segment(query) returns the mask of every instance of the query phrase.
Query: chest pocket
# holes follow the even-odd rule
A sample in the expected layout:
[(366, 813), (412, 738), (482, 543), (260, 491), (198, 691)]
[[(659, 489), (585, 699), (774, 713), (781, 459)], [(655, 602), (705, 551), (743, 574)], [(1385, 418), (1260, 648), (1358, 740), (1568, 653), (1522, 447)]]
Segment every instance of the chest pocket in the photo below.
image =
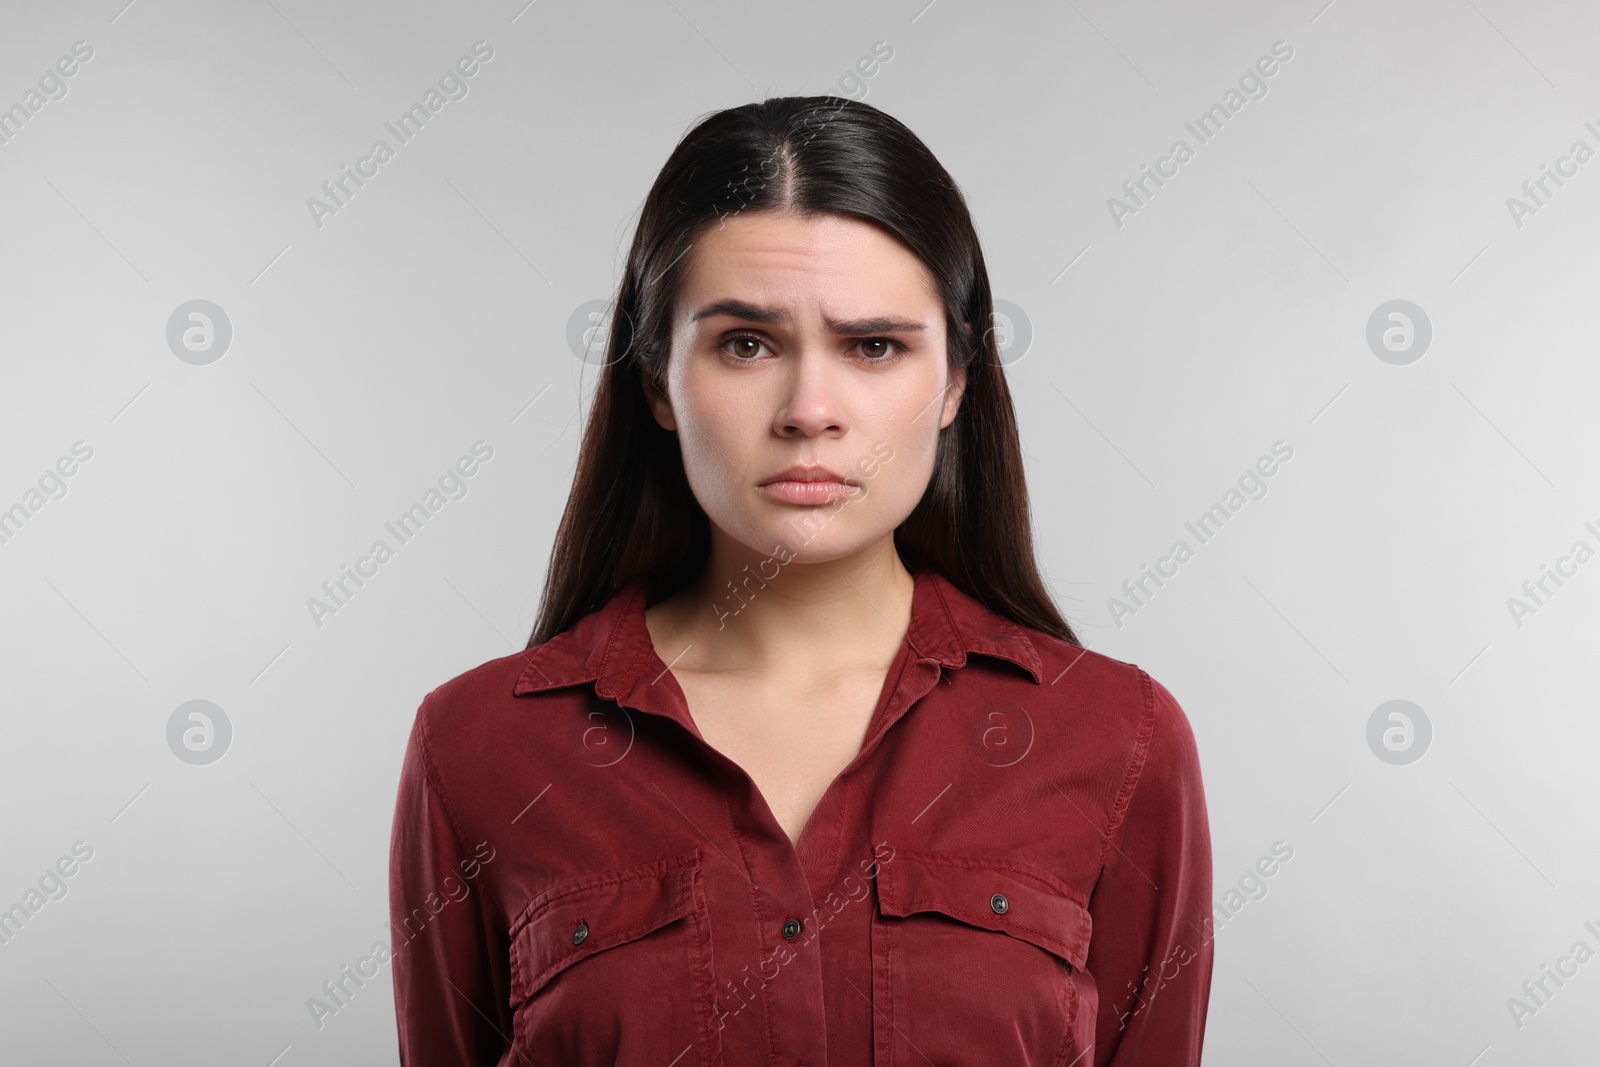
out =
[(1084, 969), (1093, 921), (1079, 894), (1041, 868), (1000, 858), (960, 856), (898, 848), (878, 868), (876, 884), (879, 921), (874, 931), (875, 1003), (888, 1005), (876, 1018), (875, 1063), (965, 1064), (979, 1048), (989, 1062), (1057, 1067), (1077, 1062), (1092, 1047), (1098, 994)]
[(531, 902), (510, 926), (511, 1007), (514, 1013), (513, 1046), (533, 1063), (653, 1063), (712, 1067), (722, 1062), (714, 1012), (710, 926), (700, 871), (700, 849), (682, 855), (624, 869), (584, 876), (554, 887)]

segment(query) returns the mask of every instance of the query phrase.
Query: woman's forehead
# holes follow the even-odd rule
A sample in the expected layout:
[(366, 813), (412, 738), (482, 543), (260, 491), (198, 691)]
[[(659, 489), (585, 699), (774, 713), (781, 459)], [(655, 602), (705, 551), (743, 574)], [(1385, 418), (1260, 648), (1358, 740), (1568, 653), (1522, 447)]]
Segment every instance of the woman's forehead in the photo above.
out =
[(801, 220), (792, 216), (755, 216), (728, 220), (726, 227), (711, 227), (695, 242), (679, 299), (680, 320), (691, 324), (714, 314), (734, 314), (749, 320), (787, 326), (798, 317), (815, 321), (845, 321), (888, 316), (903, 321), (926, 321), (940, 304), (932, 276), (920, 259), (896, 239), (869, 223), (834, 215)]

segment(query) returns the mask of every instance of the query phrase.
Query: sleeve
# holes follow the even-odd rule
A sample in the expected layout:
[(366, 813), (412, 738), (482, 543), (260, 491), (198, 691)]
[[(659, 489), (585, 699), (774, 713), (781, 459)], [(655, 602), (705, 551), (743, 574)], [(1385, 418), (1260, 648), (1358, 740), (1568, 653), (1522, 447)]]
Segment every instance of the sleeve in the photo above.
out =
[(1211, 918), (1212, 860), (1207, 812), (1196, 743), (1188, 720), (1169, 691), (1140, 670), (1146, 712), (1124, 793), (1131, 789), (1120, 816), (1113, 814), (1102, 871), (1091, 899), (1092, 937), (1087, 963), (1099, 993), (1094, 1067), (1196, 1067), (1200, 1063), (1212, 974), (1214, 929)]
[(428, 752), (425, 719), (429, 705), (425, 698), (412, 727), (403, 762), (391, 834), (389, 874), (389, 905), (394, 944), (391, 960), (400, 1060), (404, 1067), (463, 1067), (496, 1064), (510, 1044), (509, 951), (491, 903), (485, 866), (494, 858), (491, 841), (464, 848), (452, 810), (438, 786)]

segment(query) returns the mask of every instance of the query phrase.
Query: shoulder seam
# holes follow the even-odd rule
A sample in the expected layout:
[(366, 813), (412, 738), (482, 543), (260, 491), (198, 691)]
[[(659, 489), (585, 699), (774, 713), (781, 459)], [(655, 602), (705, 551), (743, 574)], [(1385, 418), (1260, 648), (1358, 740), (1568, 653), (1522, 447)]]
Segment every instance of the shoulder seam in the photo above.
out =
[(438, 770), (430, 753), (427, 738), (426, 710), (433, 695), (431, 691), (423, 700), (418, 716), (417, 742), (419, 755), (424, 774), (424, 783), (438, 798), (450, 824), (455, 845), (461, 854), (466, 854), (464, 843), (465, 836), (454, 805), (439, 780)]
[(1129, 767), (1112, 809), (1101, 854), (1102, 868), (1105, 863), (1107, 852), (1114, 847), (1114, 840), (1121, 828), (1133, 794), (1142, 775), (1155, 727), (1155, 697), (1150, 677), (1145, 671), (1133, 664), (1138, 675), (1144, 703), (1144, 716), (1133, 747), (1133, 752)]

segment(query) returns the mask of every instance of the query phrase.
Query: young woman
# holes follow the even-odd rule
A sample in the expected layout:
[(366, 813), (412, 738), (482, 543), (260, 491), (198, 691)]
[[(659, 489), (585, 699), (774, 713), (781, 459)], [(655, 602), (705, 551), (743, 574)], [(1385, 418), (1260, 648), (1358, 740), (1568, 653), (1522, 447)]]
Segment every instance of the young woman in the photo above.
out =
[(549, 566), (541, 613), (525, 651), (481, 664), (430, 692), (417, 712), (403, 766), (392, 838), (393, 973), (402, 1062), (424, 1065), (826, 1065), (999, 1064), (1180, 1067), (1199, 1063), (1211, 974), (1211, 858), (1201, 772), (1189, 722), (1169, 692), (1137, 667), (1082, 649), (1036, 573), (1018, 433), (992, 333), (990, 286), (975, 229), (955, 183), (916, 135), (875, 107), (834, 97), (789, 97), (722, 111), (700, 122), (672, 152), (644, 204), (611, 321), (606, 360)]

